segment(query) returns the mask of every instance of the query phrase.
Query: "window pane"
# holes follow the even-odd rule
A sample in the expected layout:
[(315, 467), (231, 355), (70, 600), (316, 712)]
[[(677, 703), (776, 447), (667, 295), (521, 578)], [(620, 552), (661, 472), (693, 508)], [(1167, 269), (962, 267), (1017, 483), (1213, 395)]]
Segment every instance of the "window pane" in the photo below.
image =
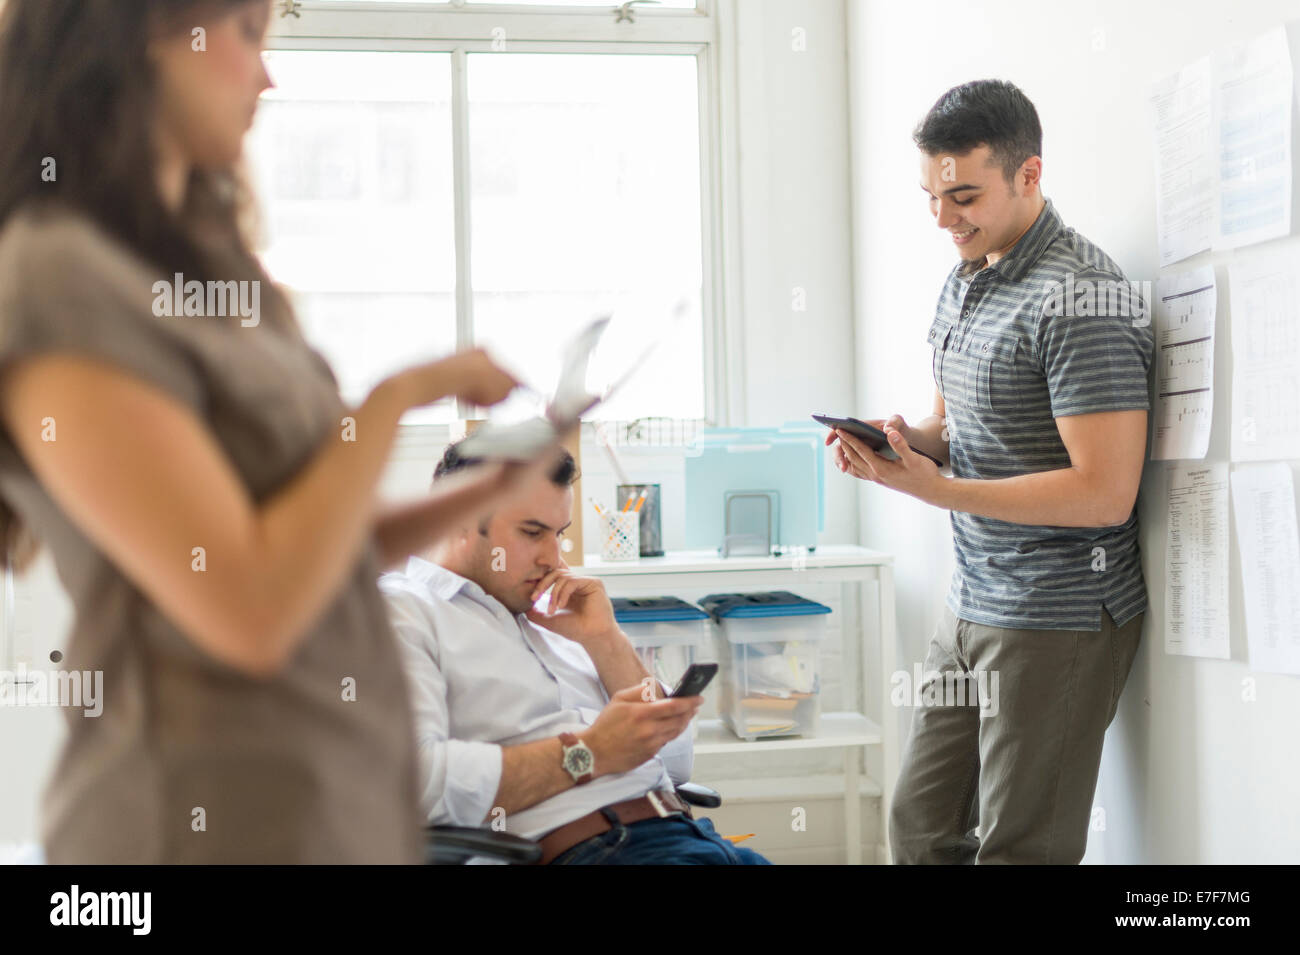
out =
[[(450, 102), (450, 58), (449, 54), (277, 51), (266, 54), (268, 67), (277, 87), (265, 93), (249, 143), (249, 156), (265, 220), (264, 259), (272, 277), (293, 289), (304, 334), (331, 362), (346, 400), (359, 402), (381, 378), (399, 368), (455, 350), (455, 267)], [(454, 418), (453, 402), (409, 412), (404, 423)]]
[[(469, 4), (489, 3), (495, 5), (504, 4), (518, 6), (592, 7), (612, 9), (621, 5), (615, 0), (465, 0)], [(695, 9), (697, 0), (660, 0), (657, 4), (638, 5), (641, 11), (654, 6), (677, 9)], [(395, 0), (395, 2), (431, 3), (438, 4), (440, 0)], [(449, 5), (452, 0), (446, 0), (442, 5)], [(326, 2), (340, 2), (340, 0), (326, 0)], [(394, 2), (394, 0), (384, 0), (384, 2)]]
[[(523, 6), (550, 6), (601, 7), (611, 10), (622, 5), (616, 0), (466, 0), (469, 5), (485, 3), (496, 4), (507, 4)], [(661, 0), (657, 3), (638, 4), (634, 9), (634, 13), (657, 7), (664, 8), (678, 8), (693, 9), (697, 5), (695, 0)]]
[[(704, 416), (701, 303), (702, 260), (696, 60), (692, 55), (500, 54), (469, 55), (473, 289), (475, 337), (540, 389), (550, 389), (558, 372), (560, 345), (592, 316), (608, 310), (615, 314), (590, 379), (598, 387), (630, 364), (646, 342), (667, 336), (655, 355), (595, 417)], [(674, 304), (685, 299), (685, 314), (669, 328)]]

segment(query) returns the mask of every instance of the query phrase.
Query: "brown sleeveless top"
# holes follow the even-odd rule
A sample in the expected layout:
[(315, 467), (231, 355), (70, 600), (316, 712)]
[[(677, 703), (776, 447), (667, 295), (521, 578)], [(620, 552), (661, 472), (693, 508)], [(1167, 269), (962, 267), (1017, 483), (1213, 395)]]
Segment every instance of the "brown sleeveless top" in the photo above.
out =
[[(210, 657), (173, 625), (69, 519), (41, 486), (0, 424), (0, 494), (48, 548), (77, 613), (59, 669), (103, 671), (103, 715), (87, 718), (81, 709), (66, 709), (67, 738), (42, 801), (42, 842), (51, 863), (420, 862), (422, 845), (414, 732), (400, 659), (376, 580), (379, 572), (373, 540), (285, 669), (271, 679), (252, 678)], [(20, 212), (0, 234), (0, 368), (18, 356), (50, 351), (81, 353), (113, 364), (165, 392), (204, 421), (258, 502), (288, 483), (331, 435), (338, 436), (346, 412), (327, 362), (303, 340), (291, 315), (262, 315), (258, 325), (244, 328), (239, 317), (157, 317), (155, 281), (171, 281), (80, 214), (49, 210)]]

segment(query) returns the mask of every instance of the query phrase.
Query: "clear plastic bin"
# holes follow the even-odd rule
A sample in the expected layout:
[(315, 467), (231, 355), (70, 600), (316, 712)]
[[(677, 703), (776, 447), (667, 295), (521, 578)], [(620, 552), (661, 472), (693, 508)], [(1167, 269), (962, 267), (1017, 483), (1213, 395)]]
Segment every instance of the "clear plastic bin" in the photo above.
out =
[(611, 601), (620, 627), (628, 636), (646, 668), (670, 688), (674, 687), (689, 666), (695, 662), (698, 650), (705, 646), (709, 638), (709, 615), (699, 608), (676, 597), (649, 597), (645, 598), (615, 598)]
[(713, 616), (720, 669), (720, 714), (738, 738), (749, 740), (774, 737), (816, 736), (820, 712), (820, 673), (819, 650), (831, 608), (788, 592), (770, 592), (747, 594), (713, 594), (702, 599), (699, 604)]

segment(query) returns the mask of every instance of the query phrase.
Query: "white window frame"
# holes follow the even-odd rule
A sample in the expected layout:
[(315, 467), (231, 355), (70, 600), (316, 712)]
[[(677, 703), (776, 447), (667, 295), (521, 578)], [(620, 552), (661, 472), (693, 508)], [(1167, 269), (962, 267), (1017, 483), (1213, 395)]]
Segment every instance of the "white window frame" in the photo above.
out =
[[(699, 0), (696, 9), (660, 9), (636, 4), (633, 23), (616, 23), (616, 4), (607, 8), (448, 3), (324, 2), (320, 0), (276, 0), (268, 43), (270, 50), (349, 51), (408, 51), (450, 53), (452, 58), (453, 161), (456, 272), (457, 348), (469, 346), (472, 339), (472, 289), (470, 285), (470, 217), (465, 56), (472, 52), (490, 52), (503, 35), (509, 52), (682, 53), (697, 56), (698, 78), (702, 251), (702, 306), (705, 420), (720, 427), (740, 424), (744, 384), (741, 326), (738, 190), (736, 153), (735, 0)], [(447, 425), (404, 425), (398, 444), (401, 450), (420, 452), (439, 448), (447, 439)], [(471, 408), (458, 406), (459, 417), (471, 417)]]

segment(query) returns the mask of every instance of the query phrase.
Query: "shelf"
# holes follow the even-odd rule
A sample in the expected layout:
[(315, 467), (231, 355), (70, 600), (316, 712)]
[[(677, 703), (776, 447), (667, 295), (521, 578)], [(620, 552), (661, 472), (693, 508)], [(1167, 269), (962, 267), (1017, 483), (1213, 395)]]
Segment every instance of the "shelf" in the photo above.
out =
[[(708, 781), (707, 785), (719, 792), (725, 806), (754, 802), (781, 801), (792, 799), (831, 798), (843, 798), (846, 794), (846, 777), (842, 774), (815, 774), (817, 775), (762, 777)], [(878, 797), (882, 794), (879, 784), (869, 776), (858, 774), (858, 790), (860, 796)]]
[(791, 750), (838, 748), (881, 744), (882, 736), (878, 725), (863, 714), (846, 712), (821, 713), (817, 737), (786, 737), (754, 740), (750, 741), (739, 739), (721, 719), (700, 720), (697, 724), (698, 732), (693, 745), (696, 756)]
[[(885, 681), (894, 668), (896, 627), (893, 588), (893, 555), (854, 545), (823, 545), (812, 552), (783, 555), (721, 558), (715, 550), (674, 550), (661, 557), (608, 562), (590, 553), (579, 573), (603, 579), (612, 597), (765, 590), (800, 590), (808, 580), (819, 585), (853, 586), (857, 592), (851, 601), (846, 595), (846, 622), (841, 627), (845, 666), (859, 670), (860, 693), (836, 703), (851, 707), (864, 697), (869, 679), (865, 649), (873, 630), (877, 640), (880, 680)], [(861, 862), (861, 795), (879, 800), (880, 832), (885, 830), (890, 796), (897, 774), (897, 712), (889, 703), (890, 684), (885, 683), (880, 723), (859, 712), (822, 712), (816, 736), (741, 740), (719, 719), (697, 720), (694, 753), (701, 758), (812, 750), (842, 758), (844, 773), (827, 772), (828, 766), (818, 766), (819, 772), (793, 777), (789, 767), (774, 768), (776, 775), (763, 775), (761, 758), (745, 765), (737, 779), (700, 780), (719, 789), (725, 805), (814, 798), (843, 800), (845, 858), (851, 865)], [(881, 748), (879, 781), (862, 772), (863, 746), (877, 746)]]
[(626, 561), (607, 561), (594, 554), (584, 555), (583, 571), (600, 576), (626, 576), (646, 574), (669, 574), (767, 570), (793, 570), (796, 559), (800, 572), (820, 569), (855, 568), (893, 565), (893, 555), (852, 545), (828, 545), (819, 547), (811, 553), (778, 557), (720, 557), (715, 551), (703, 550), (672, 551), (661, 557), (649, 557)]

